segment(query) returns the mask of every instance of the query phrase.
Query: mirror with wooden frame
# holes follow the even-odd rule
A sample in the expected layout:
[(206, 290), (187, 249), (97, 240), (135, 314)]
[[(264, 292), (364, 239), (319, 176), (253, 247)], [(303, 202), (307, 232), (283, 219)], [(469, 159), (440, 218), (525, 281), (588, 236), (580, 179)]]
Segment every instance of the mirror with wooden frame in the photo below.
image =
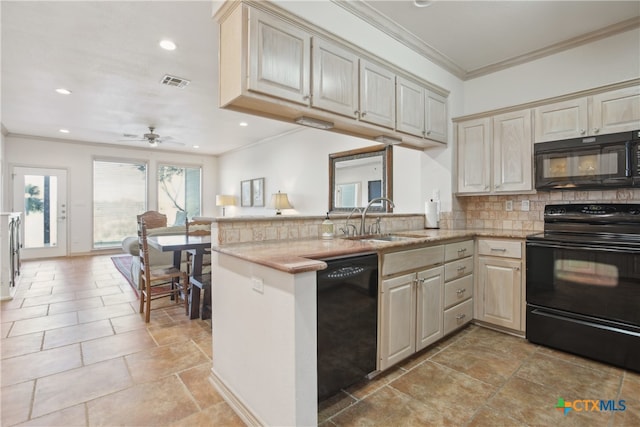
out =
[[(329, 154), (329, 210), (333, 212), (350, 212), (356, 207), (366, 207), (371, 200), (378, 197), (384, 197), (392, 199), (393, 195), (392, 175), (392, 146), (378, 145), (364, 148)], [(370, 207), (369, 211), (386, 212), (393, 212), (388, 203), (377, 202)]]

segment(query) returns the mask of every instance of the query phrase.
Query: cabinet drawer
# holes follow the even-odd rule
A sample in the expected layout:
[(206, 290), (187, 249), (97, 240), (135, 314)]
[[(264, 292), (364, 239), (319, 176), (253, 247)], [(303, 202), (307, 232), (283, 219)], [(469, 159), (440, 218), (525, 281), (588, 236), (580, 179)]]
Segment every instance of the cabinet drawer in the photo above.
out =
[(473, 265), (474, 267), (473, 257), (468, 257), (463, 259), (445, 264), (445, 281), (453, 280), (464, 276), (469, 274), (473, 272)]
[(382, 275), (386, 276), (400, 272), (414, 270), (414, 269), (427, 267), (443, 263), (444, 259), (444, 246), (441, 245), (396, 252), (383, 255)]
[(445, 247), (445, 262), (472, 256), (474, 252), (473, 249), (473, 240), (470, 240), (462, 242), (447, 244)]
[(497, 256), (501, 257), (516, 258), (522, 258), (522, 245), (521, 241), (513, 240), (506, 240), (480, 239), (478, 242), (478, 253), (481, 255)]
[(448, 334), (454, 330), (464, 325), (473, 319), (473, 299), (470, 299), (449, 309), (444, 311), (444, 335)]
[(473, 296), (473, 275), (468, 275), (464, 277), (447, 283), (445, 283), (445, 288), (444, 305), (446, 309)]

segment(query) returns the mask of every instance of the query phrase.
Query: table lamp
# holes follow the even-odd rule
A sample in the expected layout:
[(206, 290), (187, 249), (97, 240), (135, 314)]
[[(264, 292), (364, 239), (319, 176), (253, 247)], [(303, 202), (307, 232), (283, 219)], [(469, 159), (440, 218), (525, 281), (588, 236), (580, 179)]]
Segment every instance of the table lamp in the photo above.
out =
[(235, 196), (231, 195), (216, 195), (216, 206), (221, 206), (222, 208), (222, 215), (224, 218), (225, 214), (225, 207), (227, 206), (231, 206), (235, 205)]
[(281, 215), (281, 209), (291, 209), (294, 207), (289, 203), (288, 197), (286, 193), (281, 193), (279, 190), (278, 193), (272, 195), (270, 204), (271, 208), (276, 209), (276, 215)]

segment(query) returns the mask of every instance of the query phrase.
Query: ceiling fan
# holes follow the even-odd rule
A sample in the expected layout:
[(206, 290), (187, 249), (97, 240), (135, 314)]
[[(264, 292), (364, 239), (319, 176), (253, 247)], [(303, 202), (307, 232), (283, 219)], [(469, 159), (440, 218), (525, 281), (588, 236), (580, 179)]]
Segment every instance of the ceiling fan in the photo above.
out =
[(162, 137), (154, 132), (155, 128), (154, 126), (149, 126), (149, 132), (144, 134), (143, 134), (141, 138), (137, 135), (127, 134), (122, 135), (127, 138), (137, 138), (139, 139), (127, 140), (120, 140), (123, 141), (141, 141), (148, 142), (151, 147), (157, 147), (159, 143), (163, 143), (184, 146), (185, 144), (180, 142), (174, 141), (169, 141), (173, 138), (169, 137)]

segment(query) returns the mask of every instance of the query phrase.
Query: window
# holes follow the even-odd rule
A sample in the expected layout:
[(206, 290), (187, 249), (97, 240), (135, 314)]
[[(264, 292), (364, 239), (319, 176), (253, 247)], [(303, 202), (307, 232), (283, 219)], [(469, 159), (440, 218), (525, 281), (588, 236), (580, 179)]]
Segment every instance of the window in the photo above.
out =
[(167, 216), (167, 223), (178, 225), (184, 224), (186, 219), (201, 215), (201, 167), (189, 167), (170, 165), (160, 165), (158, 169), (158, 210)]
[(118, 161), (94, 160), (93, 201), (93, 248), (104, 248), (120, 246), (124, 238), (128, 236), (135, 236), (137, 232), (136, 216), (146, 211), (146, 164), (133, 162)]

